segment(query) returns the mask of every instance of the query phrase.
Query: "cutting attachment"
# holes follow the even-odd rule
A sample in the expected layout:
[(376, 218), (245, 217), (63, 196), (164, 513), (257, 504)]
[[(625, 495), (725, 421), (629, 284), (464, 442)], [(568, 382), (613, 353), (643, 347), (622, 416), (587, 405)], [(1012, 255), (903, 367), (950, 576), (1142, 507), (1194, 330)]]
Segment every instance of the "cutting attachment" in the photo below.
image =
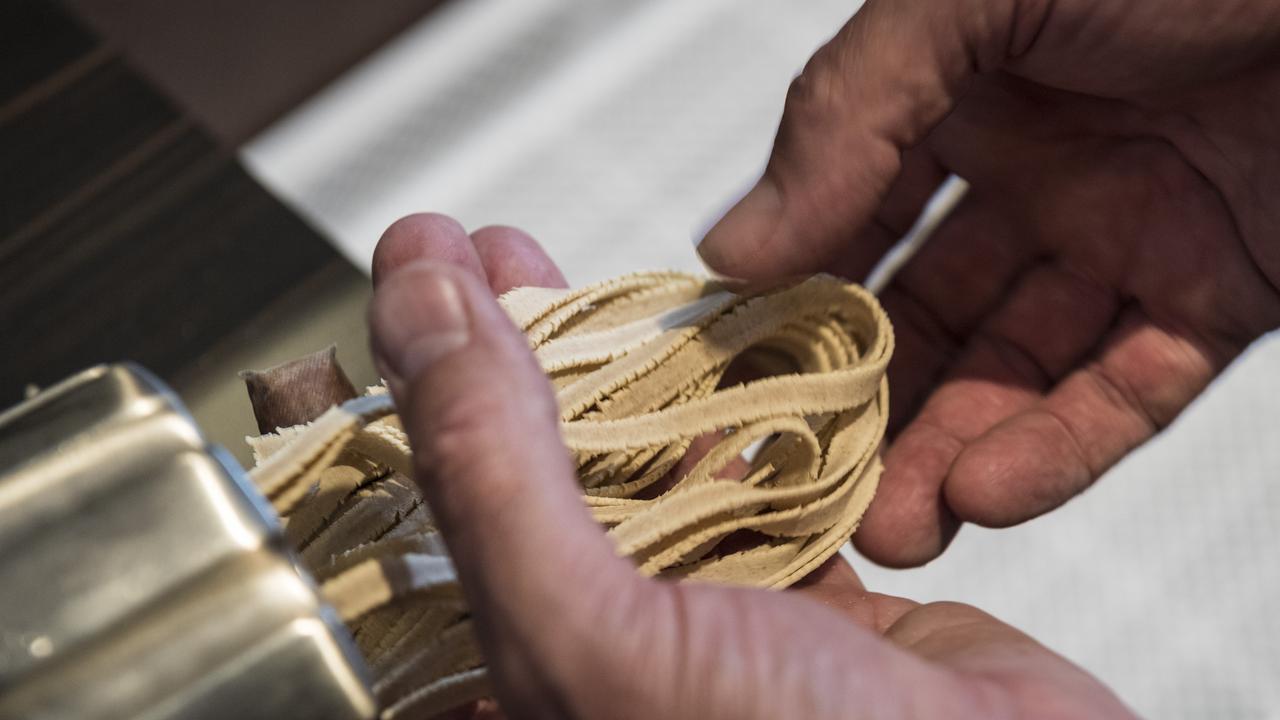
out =
[(143, 718), (158, 720), (185, 718), (370, 718), (376, 711), (363, 662), (346, 631), (284, 546), (274, 513), (223, 449), (208, 444), (174, 395), (149, 373), (135, 366), (118, 365), (87, 370), (0, 415), (0, 718)]

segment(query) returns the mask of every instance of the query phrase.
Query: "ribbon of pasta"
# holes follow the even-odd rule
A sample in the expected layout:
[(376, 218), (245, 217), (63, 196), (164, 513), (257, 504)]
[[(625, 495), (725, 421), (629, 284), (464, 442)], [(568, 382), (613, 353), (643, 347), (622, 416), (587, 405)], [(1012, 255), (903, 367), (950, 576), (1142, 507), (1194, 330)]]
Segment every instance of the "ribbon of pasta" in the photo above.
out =
[[(576, 290), (516, 289), (499, 300), (527, 336), (560, 401), (563, 439), (576, 459), (585, 504), (642, 574), (783, 589), (832, 556), (854, 531), (875, 491), (888, 407), (886, 367), (893, 349), (892, 328), (876, 300), (863, 289), (823, 275), (750, 297), (737, 296), (711, 281), (677, 273), (637, 273)], [(365, 395), (333, 408), (312, 423), (251, 439), (258, 465), (251, 475), (286, 523), (286, 538), (322, 585), (322, 594), (347, 622), (373, 670), (383, 718), (430, 716), (488, 693), (484, 666), (451, 565), (430, 514), (410, 477), (410, 449), (385, 389), (373, 388)], [(716, 443), (682, 478), (672, 472), (695, 439), (709, 436)], [(723, 468), (754, 446), (744, 478), (724, 479)], [(755, 379), (727, 385), (726, 372), (753, 370)]]

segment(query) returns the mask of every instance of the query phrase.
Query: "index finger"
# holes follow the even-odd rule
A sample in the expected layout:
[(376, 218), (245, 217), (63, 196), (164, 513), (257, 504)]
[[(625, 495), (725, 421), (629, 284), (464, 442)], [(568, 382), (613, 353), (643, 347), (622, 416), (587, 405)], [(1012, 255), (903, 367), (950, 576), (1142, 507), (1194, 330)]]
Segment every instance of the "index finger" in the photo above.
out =
[[(829, 264), (842, 246), (869, 226), (893, 189), (902, 168), (902, 153), (918, 144), (948, 114), (974, 73), (996, 69), (1030, 44), (1051, 3), (979, 0), (939, 3), (869, 0), (839, 33), (814, 55), (788, 91), (783, 117), (765, 173), (756, 186), (709, 232), (697, 248), (707, 265), (730, 278), (754, 279), (812, 272)], [(920, 196), (919, 188), (896, 188), (911, 196)]]

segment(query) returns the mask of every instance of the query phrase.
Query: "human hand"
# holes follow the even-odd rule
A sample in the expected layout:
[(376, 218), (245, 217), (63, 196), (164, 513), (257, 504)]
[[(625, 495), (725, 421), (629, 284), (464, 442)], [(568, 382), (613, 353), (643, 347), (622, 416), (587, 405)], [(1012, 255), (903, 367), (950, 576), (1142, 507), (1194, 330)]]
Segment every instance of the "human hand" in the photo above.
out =
[(558, 413), (550, 387), (521, 335), (489, 295), (519, 284), (564, 284), (556, 268), (527, 236), (509, 229), (482, 230), (469, 238), (457, 224), (439, 216), (415, 216), (392, 226), (375, 255), (376, 292), (371, 311), (374, 349), (414, 448), (416, 475), (450, 548), (501, 704), (512, 716), (601, 718), (950, 717), (1131, 717), (1117, 700), (1092, 678), (1026, 636), (971, 607), (948, 603), (924, 605), (865, 591), (847, 565), (831, 562), (804, 592), (777, 592), (658, 581), (641, 576), (619, 556), (583, 505), (570, 458), (558, 435)]
[[(493, 295), (498, 296), (516, 287), (529, 286), (560, 288), (568, 286), (560, 270), (535, 240), (519, 229), (497, 226), (485, 227), (469, 235), (454, 219), (438, 214), (417, 214), (398, 220), (384, 234), (376, 248), (372, 265), (375, 288), (400, 269), (420, 261), (428, 261), (455, 266), (489, 286)], [(852, 612), (863, 612), (864, 608), (853, 601), (866, 593), (855, 573), (838, 557), (818, 567), (790, 589), (825, 604)], [(709, 436), (695, 440), (671, 473), (669, 484), (682, 477), (715, 445), (719, 438)], [(743, 477), (750, 468), (744, 459), (738, 458), (727, 465), (722, 472), (729, 477)], [(282, 423), (286, 425), (313, 419), (306, 417)]]
[(698, 249), (710, 266), (730, 276), (750, 279), (821, 270), (859, 280), (906, 228), (949, 171), (972, 182), (969, 196), (881, 296), (898, 336), (891, 377), (891, 436), (878, 495), (854, 539), (861, 551), (880, 562), (901, 567), (926, 562), (944, 549), (963, 520), (994, 527), (1016, 524), (1061, 505), (1172, 420), (1249, 343), (1280, 323), (1280, 167), (1280, 1), (1248, 0), (1208, 3), (1191, 0), (964, 0), (949, 3), (872, 0), (811, 61), (790, 89), (772, 156), (761, 182), (712, 229)]

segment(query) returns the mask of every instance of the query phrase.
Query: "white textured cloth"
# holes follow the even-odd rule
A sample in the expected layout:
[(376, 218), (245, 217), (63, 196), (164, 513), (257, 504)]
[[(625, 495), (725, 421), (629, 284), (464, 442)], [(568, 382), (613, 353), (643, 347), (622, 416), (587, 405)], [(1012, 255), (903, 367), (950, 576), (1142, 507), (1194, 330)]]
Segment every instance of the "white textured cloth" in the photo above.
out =
[[(638, 269), (698, 269), (690, 242), (758, 173), (770, 147), (786, 85), (810, 54), (858, 5), (847, 0), (649, 0), (466, 0), (428, 20), (255, 141), (244, 156), (253, 170), (332, 236), (347, 255), (366, 267), (379, 233), (398, 216), (427, 209), (455, 213), (469, 228), (488, 223), (518, 224), (542, 240), (575, 285)], [(861, 567), (869, 586), (919, 598), (969, 601), (1022, 628), (1092, 671), (1142, 714), (1162, 718), (1280, 718), (1280, 621), (1269, 609), (1280, 596), (1280, 409), (1280, 338), (1260, 344), (1161, 438), (1134, 455), (1089, 492), (1049, 516), (1003, 532), (965, 528), (948, 554), (924, 569), (900, 572)]]
[(1020, 628), (1095, 673), (1141, 714), (1155, 718), (1280, 718), (1280, 616), (1273, 611), (1280, 592), (1280, 334), (1261, 340), (1163, 434), (1130, 456), (1085, 493), (1050, 514), (1010, 530), (964, 528), (946, 554), (929, 566), (911, 572), (859, 567), (867, 586), (921, 600), (949, 599), (971, 603)]

